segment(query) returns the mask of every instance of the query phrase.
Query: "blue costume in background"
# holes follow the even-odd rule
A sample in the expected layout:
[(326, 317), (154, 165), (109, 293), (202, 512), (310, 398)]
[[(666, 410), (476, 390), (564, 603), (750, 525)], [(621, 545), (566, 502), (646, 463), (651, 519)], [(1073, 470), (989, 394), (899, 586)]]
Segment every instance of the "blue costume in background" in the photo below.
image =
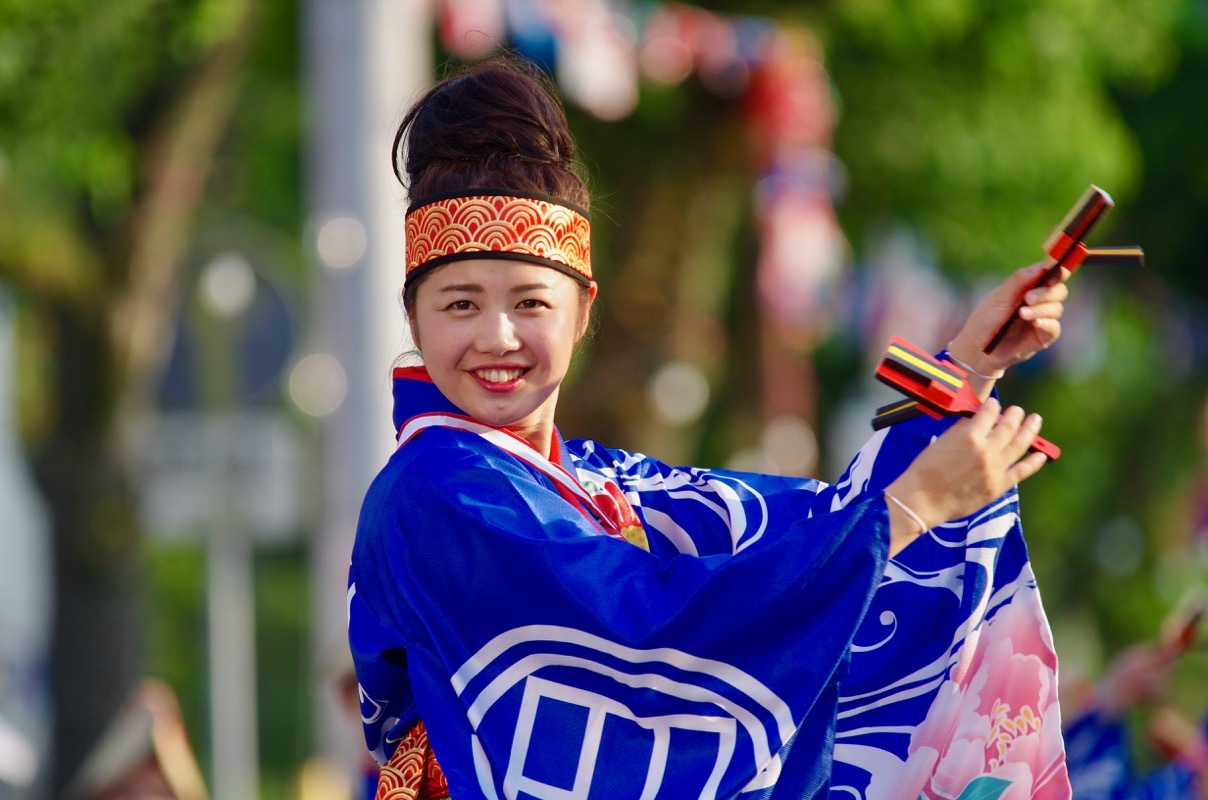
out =
[[(1056, 667), (1019, 531), (1014, 491), (969, 520), (938, 527), (886, 565), (888, 518), (881, 491), (944, 426), (926, 418), (881, 431), (834, 486), (806, 479), (682, 468), (585, 440), (555, 443), (552, 466), (508, 443), (506, 434), (465, 419), (417, 369), (396, 376), (395, 420), (404, 441), (367, 493), (353, 554), (348, 595), (349, 628), (369, 748), (384, 763), (400, 738), (422, 718), (454, 798), (811, 798), (825, 796), (833, 782), (835, 797), (958, 797), (945, 789), (954, 779), (981, 798), (1056, 797), (1065, 777), (1057, 718), (1041, 685)], [(1025, 673), (1030, 705), (1025, 709), (997, 679)], [(1032, 640), (1002, 652), (1002, 633), (1032, 624)]]
[[(1146, 771), (1139, 771), (1133, 763), (1125, 722), (1121, 719), (1107, 717), (1093, 707), (1074, 719), (1066, 733), (1069, 768), (1074, 800), (1196, 800), (1199, 796), (1196, 772), (1190, 765), (1177, 760)], [(1208, 719), (1203, 722), (1204, 733), (1208, 737)]]

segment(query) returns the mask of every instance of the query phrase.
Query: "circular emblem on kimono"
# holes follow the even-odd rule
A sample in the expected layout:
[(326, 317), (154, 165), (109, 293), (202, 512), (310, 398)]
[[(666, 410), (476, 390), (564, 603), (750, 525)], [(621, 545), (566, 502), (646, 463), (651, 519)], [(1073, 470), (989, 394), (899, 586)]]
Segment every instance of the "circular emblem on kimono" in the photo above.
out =
[(753, 676), (731, 665), (670, 649), (636, 650), (576, 629), (554, 626), (527, 626), (502, 633), (467, 661), (451, 680), (468, 711), (477, 780), (487, 797), (581, 798), (594, 797), (681, 797), (710, 798), (774, 784), (779, 774), (779, 751), (795, 731), (788, 704)]

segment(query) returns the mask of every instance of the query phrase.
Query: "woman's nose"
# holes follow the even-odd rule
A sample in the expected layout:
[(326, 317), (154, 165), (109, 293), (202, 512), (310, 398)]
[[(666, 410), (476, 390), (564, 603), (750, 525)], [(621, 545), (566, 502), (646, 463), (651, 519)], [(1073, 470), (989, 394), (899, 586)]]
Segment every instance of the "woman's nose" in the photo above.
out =
[(483, 315), (479, 328), (477, 345), (481, 351), (493, 354), (502, 354), (520, 349), (515, 324), (507, 314), (500, 313)]

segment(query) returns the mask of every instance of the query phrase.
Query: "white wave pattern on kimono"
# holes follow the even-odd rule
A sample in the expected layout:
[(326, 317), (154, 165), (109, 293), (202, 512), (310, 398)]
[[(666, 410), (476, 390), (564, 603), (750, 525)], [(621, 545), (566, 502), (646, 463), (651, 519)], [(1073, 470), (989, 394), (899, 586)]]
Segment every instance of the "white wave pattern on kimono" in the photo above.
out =
[[(1013, 490), (970, 517), (938, 527), (891, 560), (853, 645), (849, 677), (841, 684), (831, 797), (863, 800), (1058, 800), (1070, 797), (1057, 697), (1056, 655), (1022, 536), (1017, 492)], [(664, 472), (637, 474), (646, 457), (617, 450), (598, 452), (589, 442), (577, 456), (595, 462), (590, 466), (620, 483), (649, 526), (671, 540), (686, 542), (680, 551), (696, 554), (689, 538), (672, 517), (642, 503), (642, 492), (658, 490), (701, 504), (716, 496), (715, 512), (729, 525), (736, 552), (758, 537), (733, 492), (759, 497), (763, 475), (743, 481), (740, 474), (682, 468)], [(836, 511), (885, 488), (946, 425), (923, 419), (877, 432), (831, 488), (828, 511)], [(600, 464), (612, 456), (612, 468)], [(591, 473), (580, 468), (580, 480)]]
[[(1050, 631), (1023, 542), (1017, 492), (1013, 491), (966, 520), (938, 527), (891, 560), (854, 644), (850, 676), (841, 686), (831, 797), (863, 800), (1064, 800), (1070, 796), (1057, 695), (1057, 660)], [(908, 463), (910, 433), (896, 443), (882, 431), (867, 444), (838, 483), (837, 507), (888, 484)], [(919, 435), (915, 446), (927, 444)]]

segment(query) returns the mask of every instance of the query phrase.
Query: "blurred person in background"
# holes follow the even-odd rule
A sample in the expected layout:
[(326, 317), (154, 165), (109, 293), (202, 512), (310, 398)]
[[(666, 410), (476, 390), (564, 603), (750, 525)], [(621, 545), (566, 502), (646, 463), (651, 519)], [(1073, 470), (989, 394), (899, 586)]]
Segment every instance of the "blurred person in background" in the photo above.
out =
[[(964, 364), (985, 405), (969, 420), (920, 418), (877, 433), (837, 483), (669, 465), (589, 440), (564, 440), (553, 421), (559, 390), (597, 294), (590, 261), (588, 195), (559, 99), (544, 78), (522, 63), (500, 57), (438, 82), (406, 115), (394, 140), (394, 170), (410, 191), (404, 307), (423, 364), (394, 371), (398, 449), (367, 492), (354, 547), (348, 587), (349, 632), (367, 745), (382, 767), (377, 796), (403, 798), (552, 796), (813, 798), (827, 795), (837, 732), (840, 681), (863, 665), (853, 662), (853, 643), (879, 584), (913, 581), (885, 563), (925, 533), (920, 554), (994, 542), (1019, 536), (1015, 485), (1040, 470), (1045, 456), (1027, 451), (1040, 427), (1039, 417), (989, 399), (996, 377), (1058, 339), (1065, 284), (1032, 289), (1010, 337), (990, 357), (979, 350), (1045, 266), (1019, 269), (980, 304), (941, 357)], [(1009, 786), (1035, 797), (1068, 795), (1059, 729), (1048, 696), (1027, 706), (1033, 730), (1020, 728), (1023, 758), (985, 760), (981, 751), (960, 760), (969, 782), (988, 778), (999, 795)], [(899, 607), (904, 631), (915, 613), (945, 654), (925, 685), (902, 694), (925, 700), (909, 712), (921, 716), (941, 685), (954, 686), (943, 702), (964, 709), (968, 684), (1007, 664), (958, 621), (957, 611)], [(912, 740), (909, 725), (894, 725), (901, 753), (865, 748), (873, 796), (918, 797), (951, 752), (944, 739)], [(1045, 621), (1021, 599), (1029, 643), (1017, 642), (1022, 657), (1048, 675), (1055, 668)], [(995, 612), (1012, 607), (1013, 583), (996, 596)], [(1002, 707), (1015, 707), (1008, 676)], [(908, 698), (890, 698), (877, 705), (895, 709)], [(933, 656), (905, 637), (896, 644)]]
[[(354, 668), (350, 658), (345, 654), (331, 684), (339, 707), (354, 721), (360, 721), (360, 693)], [(377, 764), (369, 753), (365, 752), (354, 781), (351, 792), (353, 800), (372, 800), (376, 793), (378, 771)]]
[(63, 800), (209, 800), (210, 796), (189, 740), (179, 702), (170, 687), (160, 680), (147, 678), (139, 684), (118, 715), (114, 718), (65, 791)]
[(1160, 706), (1152, 715), (1146, 729), (1147, 743), (1166, 760), (1166, 764), (1149, 772), (1142, 777), (1130, 800), (1208, 800), (1208, 714), (1198, 726), (1181, 711), (1171, 706)]
[[(1094, 686), (1080, 711), (1069, 721), (1066, 733), (1066, 746), (1073, 800), (1208, 800), (1208, 718), (1204, 727), (1198, 727), (1166, 700), (1171, 680), (1180, 659), (1194, 644), (1204, 609), (1194, 605), (1187, 614), (1177, 615), (1162, 638), (1129, 646), (1114, 657)], [(1162, 766), (1142, 773), (1136, 768), (1129, 739), (1129, 715), (1137, 710), (1151, 710), (1145, 725), (1145, 744), (1166, 763)]]

